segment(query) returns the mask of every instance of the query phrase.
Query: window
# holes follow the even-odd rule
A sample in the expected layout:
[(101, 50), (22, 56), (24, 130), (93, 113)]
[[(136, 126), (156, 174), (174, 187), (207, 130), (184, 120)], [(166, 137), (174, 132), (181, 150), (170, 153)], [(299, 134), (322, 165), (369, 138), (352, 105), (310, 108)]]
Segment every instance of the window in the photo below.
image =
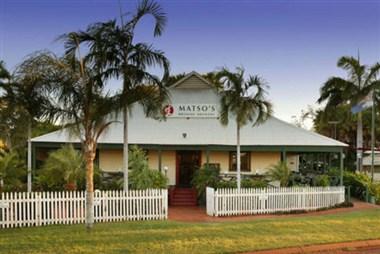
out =
[[(250, 152), (241, 152), (241, 171), (244, 172), (249, 172), (250, 170)], [(234, 171), (235, 172), (237, 167), (236, 162), (237, 164), (236, 156), (236, 152), (230, 152), (230, 171)]]

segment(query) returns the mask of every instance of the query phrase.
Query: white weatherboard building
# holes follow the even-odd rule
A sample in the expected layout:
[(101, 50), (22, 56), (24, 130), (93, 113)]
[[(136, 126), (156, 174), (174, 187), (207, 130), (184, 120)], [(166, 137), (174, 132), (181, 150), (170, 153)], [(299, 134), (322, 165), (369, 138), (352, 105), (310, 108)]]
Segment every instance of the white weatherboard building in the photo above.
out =
[[(365, 153), (364, 151), (363, 164), (363, 169), (370, 177), (371, 175), (372, 158), (371, 154), (372, 155), (371, 151), (366, 151)], [(380, 181), (380, 151), (375, 151), (374, 154), (374, 179), (378, 181), (379, 179)]]
[[(133, 108), (129, 121), (129, 144), (135, 144), (146, 150), (151, 168), (166, 171), (171, 186), (182, 187), (191, 187), (192, 174), (202, 165), (208, 163), (220, 168), (222, 174), (235, 174), (236, 168), (236, 124), (232, 118), (227, 126), (221, 126), (218, 117), (218, 111), (220, 99), (215, 87), (194, 71), (170, 87), (171, 101), (164, 109), (167, 119), (160, 121), (145, 117), (141, 107), (137, 105)], [(343, 150), (347, 145), (327, 137), (302, 129), (271, 116), (264, 124), (254, 127), (250, 125), (244, 126), (241, 130), (242, 170), (243, 174), (264, 174), (270, 166), (277, 163), (281, 160), (286, 160), (289, 166), (296, 171), (304, 164), (303, 155), (318, 154), (319, 161), (328, 160), (328, 154), (335, 154), (334, 158), (342, 157)], [(108, 172), (116, 172), (122, 170), (122, 154), (123, 128), (122, 121), (111, 125), (107, 132), (103, 134), (99, 140), (97, 162), (102, 170)], [(79, 144), (79, 140), (70, 136), (67, 130), (63, 129), (32, 139), (34, 166), (46, 156), (48, 150), (57, 148), (64, 144), (69, 143)], [(343, 167), (342, 158), (339, 165)]]

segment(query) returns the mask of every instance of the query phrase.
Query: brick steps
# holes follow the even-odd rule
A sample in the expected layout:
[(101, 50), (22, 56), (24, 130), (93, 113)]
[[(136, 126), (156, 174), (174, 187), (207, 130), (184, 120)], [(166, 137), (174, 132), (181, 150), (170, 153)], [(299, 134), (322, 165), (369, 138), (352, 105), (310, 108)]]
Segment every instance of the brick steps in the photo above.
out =
[(190, 188), (174, 188), (170, 190), (170, 200), (169, 198), (170, 203), (168, 203), (172, 206), (196, 206), (197, 204), (197, 197), (196, 192), (194, 189)]

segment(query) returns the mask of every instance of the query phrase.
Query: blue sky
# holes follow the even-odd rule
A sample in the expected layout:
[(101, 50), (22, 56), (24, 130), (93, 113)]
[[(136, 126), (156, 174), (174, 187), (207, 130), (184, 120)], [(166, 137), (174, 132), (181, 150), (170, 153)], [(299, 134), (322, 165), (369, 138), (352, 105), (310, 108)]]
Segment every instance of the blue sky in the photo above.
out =
[[(314, 105), (319, 93), (319, 88), (327, 78), (333, 75), (345, 75), (336, 66), (337, 59), (344, 55), (356, 56), (359, 48), (361, 60), (369, 65), (380, 60), (380, 1), (371, 0), (351, 1), (315, 1), (287, 1), (283, 0), (251, 1), (175, 1), (159, 1), (168, 15), (168, 24), (162, 37), (156, 39), (152, 35), (152, 19), (145, 18), (137, 30), (137, 40), (152, 42), (156, 48), (162, 49), (171, 61), (171, 70), (173, 74), (192, 71), (205, 72), (224, 66), (231, 68), (244, 65), (248, 73), (261, 75), (270, 85), (269, 96), (275, 107), (275, 116), (288, 121), (309, 105)], [(0, 0), (0, 58), (6, 62), (7, 67), (11, 69), (27, 55), (37, 50), (48, 49), (58, 53), (63, 51), (62, 43), (55, 42), (57, 35), (86, 28), (90, 23), (112, 19), (119, 16), (119, 1), (112, 0)], [(121, 0), (122, 7), (125, 12), (133, 10), (137, 2)]]

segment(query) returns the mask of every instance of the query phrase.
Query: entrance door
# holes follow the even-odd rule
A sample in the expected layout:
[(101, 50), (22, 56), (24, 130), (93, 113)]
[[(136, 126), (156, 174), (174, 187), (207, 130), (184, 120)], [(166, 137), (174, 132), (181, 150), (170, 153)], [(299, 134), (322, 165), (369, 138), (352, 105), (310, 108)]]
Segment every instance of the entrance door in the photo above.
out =
[(200, 151), (177, 151), (177, 176), (176, 178), (177, 186), (182, 187), (192, 187), (191, 183), (193, 176), (194, 172), (200, 167), (201, 159), (201, 155)]

